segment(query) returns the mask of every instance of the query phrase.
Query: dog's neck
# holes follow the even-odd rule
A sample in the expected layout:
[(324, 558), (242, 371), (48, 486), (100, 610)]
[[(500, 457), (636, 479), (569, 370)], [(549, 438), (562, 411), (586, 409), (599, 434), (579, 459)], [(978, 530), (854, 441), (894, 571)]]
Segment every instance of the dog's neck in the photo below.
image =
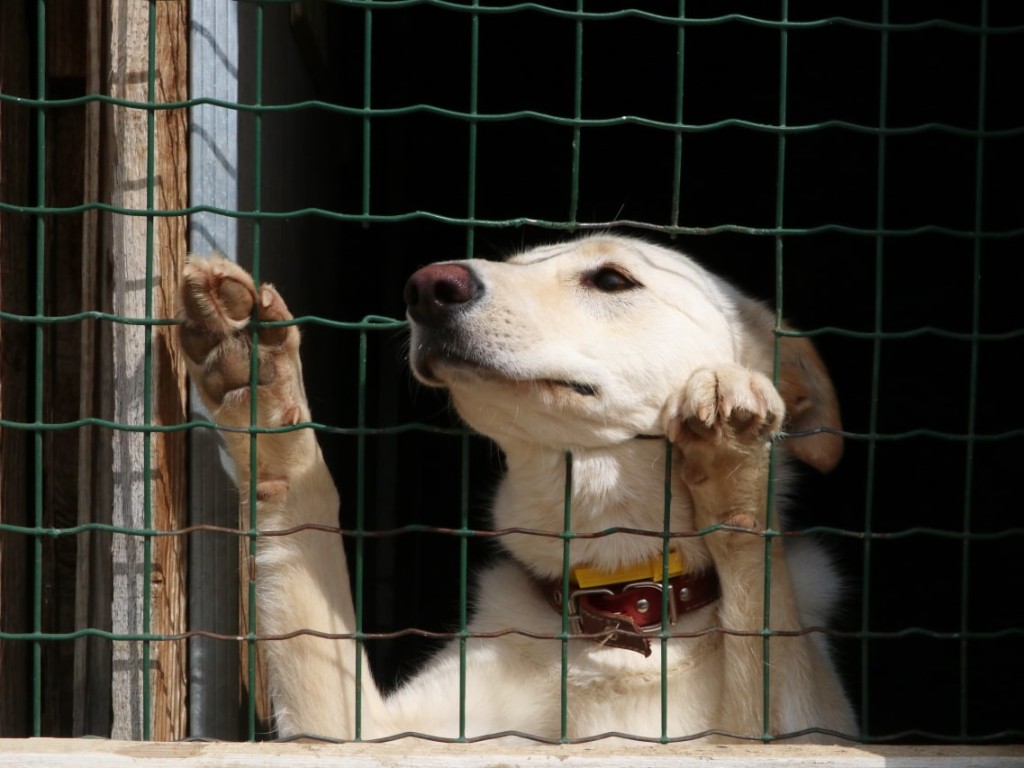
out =
[[(493, 507), (494, 525), (497, 529), (515, 528), (543, 532), (537, 535), (515, 533), (502, 538), (505, 545), (516, 558), (542, 578), (554, 578), (563, 571), (566, 520), (573, 537), (570, 541), (571, 566), (584, 565), (613, 569), (661, 555), (666, 513), (666, 468), (673, 455), (664, 440), (633, 440), (608, 446), (562, 450), (522, 443), (503, 445), (508, 471), (498, 490)], [(691, 500), (676, 471), (670, 472), (669, 526), (673, 532), (693, 530)], [(707, 559), (702, 542), (694, 539), (672, 539), (672, 548), (683, 553), (690, 567), (700, 567)], [(566, 504), (567, 478), (572, 475), (572, 492)], [(611, 529), (626, 529), (633, 531), (598, 535)], [(648, 536), (635, 531), (651, 532)]]

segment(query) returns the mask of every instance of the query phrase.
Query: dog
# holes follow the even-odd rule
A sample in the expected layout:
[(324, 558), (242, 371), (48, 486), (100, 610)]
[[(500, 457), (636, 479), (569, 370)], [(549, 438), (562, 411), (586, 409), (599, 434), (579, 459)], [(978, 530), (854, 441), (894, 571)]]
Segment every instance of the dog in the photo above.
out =
[(355, 638), (356, 620), (341, 538), (337, 532), (339, 497), (311, 428), (258, 434), (255, 465), (250, 458), (250, 354), (258, 349), (257, 423), (265, 428), (310, 422), (295, 326), (280, 323), (251, 329), (251, 320), (286, 321), (293, 317), (272, 285), (257, 286), (242, 268), (221, 259), (191, 260), (184, 271), (180, 336), (193, 381), (222, 431), (243, 495), (255, 488), (260, 532), (298, 531), (258, 537), (256, 560), (258, 625), (261, 635), (288, 636), (263, 642), (277, 732), (347, 739), (419, 734), (455, 739), (500, 735), (552, 740), (618, 735), (644, 739), (796, 739), (831, 742), (856, 733), (854, 714), (821, 631), (841, 591), (826, 553), (809, 539), (783, 539), (782, 503), (793, 459), (828, 472), (843, 454), (838, 404), (825, 367), (807, 338), (777, 332), (775, 314), (679, 252), (631, 237), (602, 234), (526, 251), (504, 261), (449, 261), (422, 267), (405, 287), (412, 373), (425, 386), (446, 388), (461, 419), (500, 446), (506, 464), (491, 510), (507, 557), (481, 574), (463, 656), (455, 639), (394, 693), (383, 697)]

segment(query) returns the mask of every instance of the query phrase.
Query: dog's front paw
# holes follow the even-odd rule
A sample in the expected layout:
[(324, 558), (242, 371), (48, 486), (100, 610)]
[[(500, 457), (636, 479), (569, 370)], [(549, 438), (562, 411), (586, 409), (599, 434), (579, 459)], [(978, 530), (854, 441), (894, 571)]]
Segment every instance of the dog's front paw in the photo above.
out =
[(678, 399), (668, 404), (664, 416), (664, 429), (672, 443), (683, 444), (696, 440), (719, 444), (730, 442), (749, 444), (763, 442), (772, 438), (780, 429), (785, 412), (784, 402), (770, 380), (763, 374), (735, 365), (701, 369), (694, 372)]
[(667, 403), (663, 416), (665, 433), (682, 453), (682, 477), (695, 496), (715, 501), (714, 505), (698, 503), (698, 512), (708, 513), (707, 524), (724, 523), (755, 529), (764, 509), (749, 500), (758, 494), (768, 468), (770, 441), (780, 430), (785, 414), (784, 402), (770, 380), (762, 374), (735, 364), (694, 371), (680, 396)]
[[(233, 427), (247, 427), (251, 424), (252, 374), (252, 353), (254, 346), (259, 350), (256, 376), (257, 425), (263, 427), (291, 426), (309, 420), (310, 416), (302, 382), (299, 354), (300, 335), (295, 325), (277, 325), (294, 319), (281, 297), (271, 285), (256, 286), (248, 272), (231, 262), (216, 257), (209, 259), (192, 259), (185, 265), (180, 298), (180, 338), (191, 376), (216, 423)], [(304, 461), (305, 436), (294, 433), (274, 433), (259, 435), (261, 463), (270, 475), (287, 473), (279, 462), (286, 455)], [(228, 432), (224, 436), (237, 463), (244, 465), (248, 450), (248, 435)]]

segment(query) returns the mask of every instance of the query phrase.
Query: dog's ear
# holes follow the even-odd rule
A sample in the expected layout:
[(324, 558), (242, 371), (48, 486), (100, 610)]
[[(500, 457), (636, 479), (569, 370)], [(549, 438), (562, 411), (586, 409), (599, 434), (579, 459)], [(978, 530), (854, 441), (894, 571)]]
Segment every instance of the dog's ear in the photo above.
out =
[[(784, 441), (783, 447), (794, 456), (822, 472), (828, 472), (836, 466), (843, 453), (843, 436), (833, 433), (842, 429), (838, 400), (826, 367), (807, 337), (782, 336), (779, 341), (779, 391), (786, 405), (787, 417), (784, 428), (788, 433), (815, 432), (811, 434), (797, 435)], [(775, 319), (769, 309), (758, 302), (742, 297), (738, 303), (741, 322), (747, 331), (744, 343), (743, 364), (772, 376), (774, 367), (775, 340), (774, 335)]]

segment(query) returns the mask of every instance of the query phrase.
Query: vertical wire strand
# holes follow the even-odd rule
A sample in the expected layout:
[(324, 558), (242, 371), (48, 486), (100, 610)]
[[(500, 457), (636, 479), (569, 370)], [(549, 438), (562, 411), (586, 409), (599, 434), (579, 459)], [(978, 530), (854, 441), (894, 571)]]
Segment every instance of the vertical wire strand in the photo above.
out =
[(573, 87), (573, 113), (575, 121), (572, 136), (571, 174), (570, 200), (568, 222), (574, 226), (578, 223), (578, 215), (581, 161), (581, 129), (578, 122), (582, 119), (583, 43), (583, 34), (584, 30), (582, 16), (584, 8), (584, 0), (577, 0), (577, 11), (581, 16), (575, 24), (574, 78)]
[(358, 434), (356, 439), (357, 453), (356, 475), (355, 576), (355, 586), (354, 605), (356, 617), (355, 638), (356, 642), (355, 729), (355, 737), (358, 742), (362, 736), (362, 663), (365, 645), (364, 627), (365, 591), (365, 515), (366, 508), (365, 487), (366, 453), (366, 405), (368, 342), (366, 330), (361, 330), (359, 335), (358, 366), (357, 419)]
[[(43, 499), (44, 435), (38, 428), (33, 434), (33, 486), (34, 522), (37, 530), (33, 548), (33, 628), (37, 638), (32, 643), (32, 734), (40, 737), (42, 726), (42, 642), (38, 638), (42, 631), (43, 544), (41, 534), (44, 521)], [(39, 318), (45, 312), (45, 222), (43, 213), (36, 213), (35, 218), (35, 311)], [(36, 205), (41, 209), (46, 205), (46, 114), (40, 106), (36, 111)], [(46, 97), (46, 0), (38, 0), (37, 7), (36, 95), (41, 103)], [(36, 324), (34, 331), (35, 353), (34, 367), (35, 383), (34, 417), (37, 424), (42, 423), (44, 413), (43, 392), (44, 366), (44, 325)]]
[[(151, 477), (152, 467), (152, 433), (149, 429), (152, 423), (152, 376), (153, 372), (152, 347), (152, 325), (147, 323), (153, 318), (153, 299), (155, 219), (153, 214), (155, 203), (155, 110), (152, 105), (156, 102), (156, 1), (149, 0), (147, 68), (147, 102), (150, 106), (147, 112), (146, 141), (146, 173), (145, 298), (144, 352), (143, 387), (143, 518), (145, 531), (151, 531), (153, 526)], [(142, 643), (142, 732), (144, 742), (151, 739), (152, 720), (151, 659), (151, 641), (147, 639)], [(152, 570), (153, 564), (152, 535), (147, 532), (143, 539), (143, 634), (150, 635), (152, 623)]]
[[(870, 644), (868, 640), (871, 611), (872, 541), (878, 444), (874, 438), (868, 442), (865, 490), (864, 533), (862, 556), (862, 597), (860, 627), (862, 637), (860, 651), (861, 679), (860, 735), (867, 738), (870, 719)], [(876, 178), (876, 229), (881, 233), (884, 229), (886, 206), (885, 186), (886, 182), (887, 146), (886, 130), (888, 123), (889, 34), (887, 27), (889, 20), (889, 0), (882, 0), (880, 40), (879, 120), (878, 151)], [(869, 435), (876, 435), (879, 421), (879, 408), (883, 319), (885, 237), (880, 233), (875, 239), (874, 270), (875, 275), (874, 306), (870, 402), (868, 421)]]
[[(563, 533), (562, 614), (561, 664), (560, 673), (560, 738), (563, 743), (568, 740), (568, 717), (569, 609), (571, 550), (571, 510), (573, 458), (571, 452), (566, 452)], [(583, 23), (582, 18), (578, 18), (575, 25), (574, 75), (573, 90), (573, 112), (576, 123), (573, 128), (569, 222), (574, 225), (578, 223), (579, 185), (581, 162), (581, 131), (578, 122), (582, 117), (582, 93)], [(577, 11), (582, 14), (585, 0), (577, 0)]]
[[(468, 620), (468, 538), (471, 534), (469, 528), (469, 435), (465, 432), (461, 438), (460, 452), (461, 460), (459, 565), (459, 726), (458, 739), (465, 742), (466, 734), (467, 653)], [(479, 84), (480, 16), (474, 12), (471, 16), (470, 84), (469, 103), (470, 119), (468, 136), (469, 144), (467, 191), (467, 209), (469, 222), (466, 233), (466, 259), (472, 258), (475, 250), (475, 230), (476, 206), (477, 158), (478, 125), (475, 119), (479, 109)], [(473, 8), (479, 8), (479, 0), (473, 0)]]
[(672, 442), (664, 440), (665, 457), (663, 519), (662, 568), (661, 579), (662, 593), (660, 660), (660, 679), (661, 743), (667, 743), (668, 739), (668, 647), (671, 634), (669, 627), (669, 601), (678, 599), (671, 590), (670, 581), (671, 533), (672, 482)]
[(677, 28), (677, 54), (675, 123), (677, 127), (673, 139), (673, 176), (670, 221), (673, 228), (679, 227), (681, 197), (683, 150), (683, 134), (682, 129), (684, 114), (685, 76), (685, 36), (686, 0), (678, 0), (678, 17), (680, 22)]
[(568, 668), (569, 656), (568, 652), (569, 634), (570, 586), (571, 552), (571, 518), (573, 475), (573, 454), (567, 451), (565, 455), (565, 470), (563, 528), (562, 605), (560, 685), (560, 739), (563, 744), (568, 740)]
[(363, 226), (368, 226), (368, 218), (371, 213), (371, 161), (372, 153), (371, 148), (372, 130), (371, 116), (372, 104), (372, 45), (373, 11), (368, 6), (364, 13), (363, 87), (363, 103), (364, 115), (362, 123), (362, 213), (365, 218)]
[[(356, 516), (355, 563), (355, 597), (356, 627), (354, 711), (354, 739), (359, 742), (362, 738), (362, 720), (363, 640), (364, 531), (365, 501), (363, 495), (363, 472), (361, 466), (358, 473)], [(368, 7), (364, 13), (363, 105), (365, 112), (362, 125), (363, 133), (363, 215), (369, 217), (371, 210), (371, 116), (372, 94), (372, 43), (373, 11)], [(360, 333), (359, 394), (360, 401), (358, 419), (365, 419), (365, 375), (366, 342), (365, 333)], [(365, 439), (361, 433), (357, 440), (357, 457), (365, 463)], [(367, 218), (363, 226), (369, 226)]]
[[(468, 129), (468, 165), (467, 194), (466, 259), (472, 258), (475, 251), (475, 225), (476, 215), (478, 124), (477, 119), (479, 103), (480, 15), (474, 12), (470, 18), (471, 30), (469, 110), (470, 119)], [(479, 0), (473, 0), (473, 8), (479, 8)]]
[[(660, 686), (661, 740), (664, 744), (668, 738), (668, 686), (669, 600), (677, 599), (671, 592), (669, 581), (672, 487), (672, 444), (666, 440), (665, 447), (664, 503), (662, 569), (662, 625)], [(686, 5), (685, 0), (678, 0), (677, 52), (675, 122), (677, 126), (682, 126), (684, 114), (685, 68), (685, 25)], [(671, 223), (673, 227), (678, 227), (681, 193), (683, 134), (678, 127), (673, 138), (673, 172), (671, 210)]]
[[(763, 652), (762, 741), (770, 741), (774, 736), (770, 733), (771, 643), (771, 595), (773, 548), (776, 537), (774, 511), (774, 495), (777, 452), (774, 443), (770, 449), (769, 470), (767, 481), (766, 520), (764, 535), (763, 633), (762, 646)], [(774, 345), (773, 380), (777, 388), (780, 380), (780, 350), (784, 311), (784, 245), (782, 235), (775, 235), (775, 267), (776, 323)], [(779, 128), (784, 128), (787, 124), (788, 86), (788, 0), (782, 0), (781, 8), (778, 117)], [(783, 227), (784, 215), (786, 153), (786, 134), (780, 130), (777, 139), (777, 171), (776, 182), (775, 227), (780, 233)]]
[(461, 437), (460, 535), (459, 544), (459, 724), (458, 741), (465, 742), (466, 738), (467, 651), (468, 627), (468, 538), (472, 533), (469, 527), (469, 433), (463, 433)]
[[(258, 307), (254, 307), (254, 331), (252, 335), (250, 365), (250, 430), (249, 441), (250, 455), (248, 501), (248, 515), (249, 561), (247, 591), (248, 607), (247, 649), (248, 703), (247, 720), (249, 741), (256, 740), (257, 660), (256, 638), (257, 634), (255, 561), (257, 549), (258, 525), (257, 485), (258, 477), (258, 442), (255, 427), (258, 423), (259, 324)], [(264, 8), (260, 2), (254, 5), (255, 20), (254, 88), (253, 135), (253, 178), (252, 269), (254, 284), (260, 286), (262, 220), (259, 215), (262, 209), (262, 111), (263, 65), (263, 42)]]
[(979, 348), (981, 287), (985, 145), (983, 137), (986, 125), (988, 49), (987, 27), (988, 23), (988, 0), (981, 0), (979, 39), (979, 62), (977, 116), (978, 135), (975, 147), (975, 176), (974, 231), (972, 257), (973, 266), (970, 368), (966, 454), (961, 571), (961, 584), (960, 629), (965, 637), (960, 642), (960, 714), (960, 738), (967, 738), (969, 729), (969, 716), (968, 697), (969, 689), (968, 668), (969, 642), (966, 637), (969, 627), (969, 602), (971, 557), (970, 536), (972, 525), (972, 500), (974, 481), (974, 466), (976, 442)]

